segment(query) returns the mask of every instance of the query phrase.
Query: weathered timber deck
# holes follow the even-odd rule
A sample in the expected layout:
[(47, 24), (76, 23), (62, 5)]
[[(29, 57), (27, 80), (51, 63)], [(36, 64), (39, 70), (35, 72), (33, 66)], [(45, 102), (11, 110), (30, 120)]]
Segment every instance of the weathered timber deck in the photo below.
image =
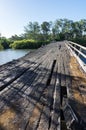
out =
[(4, 65), (0, 66), (0, 130), (65, 130), (69, 129), (69, 127), (73, 130), (84, 130), (86, 129), (85, 124), (86, 126), (86, 77), (85, 75), (80, 68), (80, 67), (74, 56), (71, 56), (69, 51), (65, 44), (65, 42), (56, 42), (58, 43), (53, 43), (46, 46), (42, 47), (35, 51), (17, 60), (15, 60)]

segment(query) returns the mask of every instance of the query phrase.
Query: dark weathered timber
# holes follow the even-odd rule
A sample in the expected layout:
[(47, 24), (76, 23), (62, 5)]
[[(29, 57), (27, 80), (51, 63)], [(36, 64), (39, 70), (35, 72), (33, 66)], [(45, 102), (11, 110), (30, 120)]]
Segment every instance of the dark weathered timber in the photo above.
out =
[[(74, 115), (75, 114), (79, 121), (83, 121), (80, 119), (83, 117), (79, 117), (76, 113), (74, 108), (72, 107), (73, 103), (72, 97), (73, 99), (71, 83), (72, 78), (70, 74), (70, 69), (69, 65), (70, 59), (70, 54), (66, 46), (65, 47), (65, 42), (58, 42), (56, 43), (52, 43), (48, 45), (42, 47), (36, 50), (31, 52), (23, 57), (17, 60), (14, 60), (6, 64), (0, 66), (0, 129), (7, 130), (60, 130), (64, 130), (64, 128), (70, 127), (71, 130), (75, 130), (76, 126), (74, 124), (72, 127), (72, 123), (76, 124), (76, 121), (72, 122), (72, 114)], [(80, 127), (85, 124), (81, 124)]]

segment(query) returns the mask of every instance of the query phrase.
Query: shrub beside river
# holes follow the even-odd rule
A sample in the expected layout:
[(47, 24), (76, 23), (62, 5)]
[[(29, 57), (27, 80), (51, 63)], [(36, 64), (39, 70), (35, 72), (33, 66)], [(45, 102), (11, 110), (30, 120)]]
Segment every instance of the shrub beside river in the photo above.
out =
[(48, 44), (50, 42), (48, 41), (45, 42), (41, 41), (29, 40), (23, 39), (25, 40), (14, 41), (14, 43), (10, 45), (11, 48), (16, 49), (36, 49), (42, 46), (43, 45)]
[(4, 49), (3, 48), (3, 47), (0, 43), (0, 50)]

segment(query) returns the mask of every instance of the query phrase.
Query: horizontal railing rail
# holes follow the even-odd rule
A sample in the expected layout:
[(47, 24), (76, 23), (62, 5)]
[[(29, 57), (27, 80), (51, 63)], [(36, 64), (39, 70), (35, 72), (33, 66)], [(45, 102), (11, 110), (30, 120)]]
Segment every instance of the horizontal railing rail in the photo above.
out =
[(86, 50), (86, 47), (83, 46), (73, 42), (69, 41), (67, 41), (71, 44), (77, 46), (85, 50)]
[[(69, 41), (68, 40), (67, 44), (74, 52), (75, 50), (75, 52), (78, 56), (79, 58), (80, 56), (80, 55), (84, 58), (86, 59), (86, 47), (80, 45), (76, 43)], [(84, 54), (84, 52), (85, 52), (85, 53)], [(86, 62), (85, 63), (86, 65)]]
[(67, 47), (69, 48), (70, 52), (72, 52), (72, 53), (76, 58), (80, 65), (86, 74), (86, 47), (80, 45), (76, 43), (69, 41), (65, 41)]

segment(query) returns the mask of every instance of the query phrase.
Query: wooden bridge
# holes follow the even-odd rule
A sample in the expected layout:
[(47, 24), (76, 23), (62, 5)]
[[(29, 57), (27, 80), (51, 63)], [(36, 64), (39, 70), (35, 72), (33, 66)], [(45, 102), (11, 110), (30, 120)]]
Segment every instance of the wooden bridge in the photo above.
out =
[[(66, 41), (62, 42), (60, 42), (52, 43), (48, 45), (42, 47), (30, 53), (19, 59), (0, 66), (0, 130), (86, 130), (86, 74), (84, 73), (85, 67), (84, 70), (83, 70), (73, 53), (74, 52), (74, 48), (73, 43)], [(79, 52), (80, 54), (83, 52)], [(82, 55), (85, 56), (85, 54)]]

